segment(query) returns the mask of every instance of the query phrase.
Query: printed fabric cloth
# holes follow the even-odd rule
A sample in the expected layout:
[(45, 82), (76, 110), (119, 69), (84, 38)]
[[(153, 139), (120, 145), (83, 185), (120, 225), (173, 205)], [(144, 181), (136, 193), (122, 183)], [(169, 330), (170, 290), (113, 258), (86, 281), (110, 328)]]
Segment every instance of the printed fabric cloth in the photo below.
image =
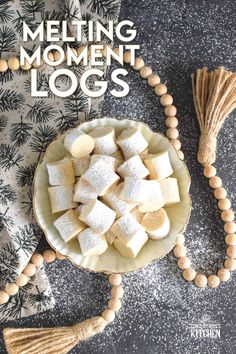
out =
[[(90, 119), (98, 116), (102, 101), (86, 97), (79, 87), (73, 95), (64, 99), (56, 97), (50, 91), (48, 85), (50, 75), (56, 68), (44, 65), (38, 72), (38, 89), (48, 90), (48, 98), (32, 98), (30, 72), (21, 69), (15, 72), (9, 70), (0, 74), (0, 289), (4, 288), (6, 284), (14, 281), (28, 263), (37, 245), (42, 233), (35, 223), (32, 211), (32, 184), (36, 165), (41, 159), (48, 145), (58, 134), (76, 126), (83, 120)], [(117, 21), (120, 7), (120, 0), (67, 0), (60, 1), (30, 0), (16, 0), (3, 3), (0, 7), (0, 58), (8, 58), (13, 55), (18, 57), (20, 45), (28, 49), (29, 53), (35, 50), (40, 43), (45, 48), (48, 42), (22, 43), (22, 25), (24, 20), (33, 31), (42, 20), (82, 20), (101, 21), (104, 25), (110, 20)], [(51, 308), (54, 304), (54, 299), (46, 276), (42, 268), (15, 296), (11, 297), (8, 303), (0, 306), (0, 321), (15, 319)], [(63, 90), (69, 83), (67, 77), (60, 76), (57, 81), (58, 88)], [(69, 67), (79, 79), (85, 68), (81, 65)], [(74, 29), (69, 25), (72, 35)]]

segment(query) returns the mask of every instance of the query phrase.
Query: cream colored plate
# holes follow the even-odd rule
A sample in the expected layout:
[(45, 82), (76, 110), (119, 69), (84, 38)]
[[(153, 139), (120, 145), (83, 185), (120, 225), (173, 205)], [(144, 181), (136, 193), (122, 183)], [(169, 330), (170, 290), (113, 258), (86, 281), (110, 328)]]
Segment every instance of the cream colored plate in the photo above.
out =
[(119, 120), (107, 117), (83, 123), (78, 128), (87, 133), (97, 126), (113, 126), (118, 135), (123, 129), (131, 127), (139, 127), (149, 143), (149, 152), (154, 153), (168, 150), (171, 162), (174, 172), (173, 176), (177, 178), (180, 190), (181, 202), (166, 209), (171, 223), (171, 231), (168, 237), (162, 240), (156, 241), (149, 239), (135, 259), (126, 258), (119, 253), (113, 246), (109, 246), (108, 250), (100, 256), (83, 257), (81, 253), (78, 241), (76, 239), (67, 244), (63, 240), (56, 229), (53, 225), (54, 220), (59, 216), (52, 214), (47, 190), (49, 183), (46, 165), (47, 163), (61, 159), (68, 154), (64, 147), (63, 142), (65, 134), (59, 137), (49, 146), (41, 163), (37, 168), (34, 181), (34, 212), (38, 223), (44, 232), (49, 243), (55, 250), (69, 258), (75, 265), (97, 272), (103, 271), (119, 273), (133, 271), (145, 266), (154, 260), (158, 260), (171, 251), (175, 244), (177, 235), (184, 230), (188, 222), (191, 210), (191, 200), (189, 195), (190, 177), (185, 163), (179, 159), (175, 150), (166, 138), (161, 134), (152, 132), (147, 125), (136, 121), (127, 119)]

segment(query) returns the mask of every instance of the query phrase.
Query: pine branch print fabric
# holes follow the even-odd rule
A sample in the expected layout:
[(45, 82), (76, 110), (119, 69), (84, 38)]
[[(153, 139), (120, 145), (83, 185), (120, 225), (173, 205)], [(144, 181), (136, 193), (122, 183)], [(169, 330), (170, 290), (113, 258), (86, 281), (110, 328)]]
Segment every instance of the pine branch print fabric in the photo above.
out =
[[(76, 126), (83, 120), (97, 117), (99, 113), (97, 108), (101, 106), (101, 101), (87, 98), (79, 88), (71, 97), (63, 99), (54, 96), (49, 89), (49, 78), (56, 68), (45, 66), (38, 70), (38, 88), (49, 92), (48, 98), (32, 98), (30, 94), (30, 72), (19, 70), (15, 72), (8, 70), (0, 75), (0, 290), (8, 283), (13, 282), (27, 264), (37, 245), (42, 233), (35, 223), (32, 213), (32, 183), (37, 164), (41, 159), (47, 147), (57, 135)], [(118, 20), (120, 1), (108, 0), (73, 0), (50, 1), (38, 0), (17, 0), (0, 5), (0, 57), (7, 58), (11, 55), (19, 56), (19, 48), (21, 44), (30, 52), (36, 49), (39, 43), (22, 43), (22, 25), (24, 20), (33, 31), (42, 20), (79, 20), (87, 18), (94, 21), (99, 20), (105, 24), (108, 20)], [(0, 306), (0, 321), (18, 318), (49, 309), (55, 304), (46, 275), (42, 269), (30, 281), (25, 287), (21, 288), (17, 295), (13, 296), (7, 304)], [(57, 79), (58, 88), (62, 90), (68, 86), (69, 82), (67, 78), (62, 76)], [(71, 69), (79, 79), (86, 68), (80, 66), (72, 66)], [(83, 37), (86, 42), (86, 30)], [(47, 46), (46, 41), (43, 46)]]

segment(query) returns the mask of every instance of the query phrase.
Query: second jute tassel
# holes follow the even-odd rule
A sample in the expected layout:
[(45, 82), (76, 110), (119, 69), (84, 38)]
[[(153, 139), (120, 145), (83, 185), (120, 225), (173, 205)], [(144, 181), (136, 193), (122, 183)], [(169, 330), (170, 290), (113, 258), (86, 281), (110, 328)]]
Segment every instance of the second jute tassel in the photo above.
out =
[(210, 165), (214, 163), (216, 159), (217, 137), (220, 130), (226, 118), (236, 107), (236, 74), (225, 70), (222, 66), (209, 73), (207, 68), (197, 69), (196, 75), (192, 74), (192, 82), (194, 102), (201, 133), (199, 144), (198, 157), (198, 161), (204, 166)]

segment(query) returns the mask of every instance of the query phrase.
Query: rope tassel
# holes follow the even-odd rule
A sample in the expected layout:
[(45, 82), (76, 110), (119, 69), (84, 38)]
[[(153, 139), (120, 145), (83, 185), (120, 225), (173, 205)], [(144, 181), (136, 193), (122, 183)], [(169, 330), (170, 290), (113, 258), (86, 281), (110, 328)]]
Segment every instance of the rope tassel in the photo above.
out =
[(85, 340), (103, 331), (107, 323), (102, 317), (97, 316), (70, 327), (46, 328), (10, 329), (12, 328), (7, 328), (3, 331), (6, 347), (9, 354), (59, 354), (65, 354), (81, 341)]
[(194, 102), (201, 133), (199, 144), (198, 157), (198, 161), (204, 166), (210, 165), (214, 163), (216, 159), (217, 137), (220, 130), (226, 118), (236, 107), (236, 74), (225, 70), (222, 66), (209, 73), (207, 68), (197, 69), (196, 75), (192, 74), (192, 82)]

